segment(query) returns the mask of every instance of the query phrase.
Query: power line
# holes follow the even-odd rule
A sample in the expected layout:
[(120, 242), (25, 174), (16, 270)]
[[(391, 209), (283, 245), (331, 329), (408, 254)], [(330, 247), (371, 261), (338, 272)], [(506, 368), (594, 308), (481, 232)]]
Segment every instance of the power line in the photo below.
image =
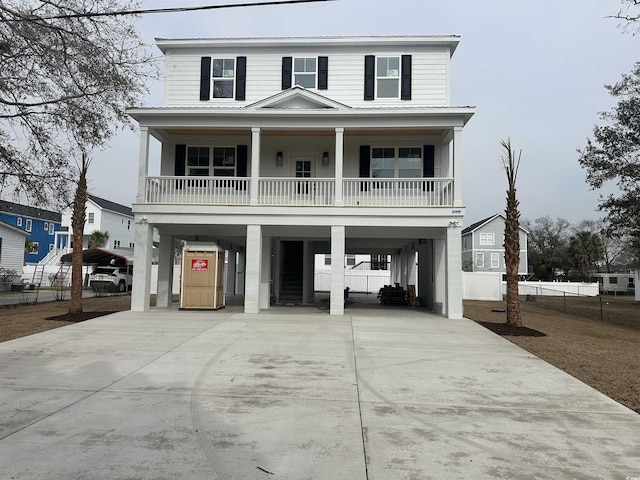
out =
[(336, 1), (334, 0), (281, 0), (277, 1), (271, 1), (243, 3), (224, 5), (212, 5), (189, 7), (179, 7), (155, 9), (126, 10), (122, 11), (104, 12), (92, 12), (46, 16), (42, 17), (38, 16), (9, 19), (0, 19), (0, 22), (21, 22), (37, 20), (48, 20), (81, 18), (115, 16), (134, 15), (160, 13), (171, 13), (231, 8), (261, 6), (268, 6), (288, 4), (310, 3), (317, 2)]

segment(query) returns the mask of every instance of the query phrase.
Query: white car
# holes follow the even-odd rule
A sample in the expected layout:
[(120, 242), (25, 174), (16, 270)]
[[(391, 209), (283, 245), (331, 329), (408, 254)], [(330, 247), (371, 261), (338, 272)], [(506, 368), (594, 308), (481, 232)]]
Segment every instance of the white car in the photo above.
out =
[(106, 291), (124, 293), (130, 289), (132, 281), (132, 266), (126, 267), (104, 266), (100, 266), (95, 268), (94, 272), (89, 276), (89, 284), (94, 292), (104, 292)]

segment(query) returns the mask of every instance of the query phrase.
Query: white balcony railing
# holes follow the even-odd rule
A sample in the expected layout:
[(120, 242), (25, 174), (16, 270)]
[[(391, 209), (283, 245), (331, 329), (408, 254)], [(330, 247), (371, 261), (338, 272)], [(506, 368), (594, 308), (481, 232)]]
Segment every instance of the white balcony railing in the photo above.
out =
[[(343, 205), (354, 207), (412, 207), (453, 206), (453, 179), (433, 178), (407, 179), (389, 179), (351, 178), (343, 180)], [(250, 179), (245, 177), (146, 177), (145, 203), (150, 204), (244, 205), (250, 205)], [(334, 178), (269, 178), (261, 177), (258, 182), (258, 204), (267, 206), (334, 206), (336, 202), (336, 183)]]
[(258, 203), (262, 205), (297, 206), (329, 206), (334, 205), (335, 193), (335, 179), (301, 178), (260, 178), (259, 182), (258, 199)]
[(249, 179), (244, 177), (240, 178), (230, 177), (147, 177), (145, 197), (145, 202), (149, 204), (194, 204), (217, 205), (249, 205)]

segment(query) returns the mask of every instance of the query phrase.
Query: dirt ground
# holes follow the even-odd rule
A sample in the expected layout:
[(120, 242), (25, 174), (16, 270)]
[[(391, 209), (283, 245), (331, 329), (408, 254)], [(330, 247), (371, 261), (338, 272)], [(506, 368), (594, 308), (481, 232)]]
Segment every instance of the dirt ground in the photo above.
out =
[[(575, 377), (640, 414), (640, 330), (557, 312), (523, 301), (521, 305), (524, 326), (528, 328), (523, 335), (515, 336), (502, 333), (505, 338)], [(60, 301), (26, 305), (0, 307), (0, 342), (75, 323), (69, 321), (50, 319), (68, 313), (69, 301)], [(504, 304), (500, 302), (464, 301), (464, 317), (483, 323), (492, 330), (500, 329), (505, 322), (506, 313), (493, 311), (504, 309)], [(83, 308), (89, 318), (130, 308), (131, 295), (83, 298)]]

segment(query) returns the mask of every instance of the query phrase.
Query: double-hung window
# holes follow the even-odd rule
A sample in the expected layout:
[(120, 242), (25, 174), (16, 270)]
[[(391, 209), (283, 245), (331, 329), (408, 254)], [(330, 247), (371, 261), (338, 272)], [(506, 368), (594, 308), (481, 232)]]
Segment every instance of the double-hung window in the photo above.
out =
[(187, 149), (187, 176), (223, 176), (232, 177), (236, 175), (236, 147), (231, 147), (188, 146)]
[(213, 98), (234, 98), (235, 72), (235, 58), (212, 58), (212, 65), (213, 89)]
[(491, 267), (492, 269), (496, 269), (500, 267), (499, 257), (499, 253), (491, 253)]
[(495, 245), (495, 234), (493, 233), (480, 233), (480, 245), (487, 246), (491, 246)]
[(476, 253), (475, 256), (475, 266), (478, 267), (484, 267), (484, 253)]
[(317, 68), (317, 59), (314, 57), (302, 57), (293, 59), (293, 68), (294, 84), (311, 89), (316, 88)]
[(376, 57), (376, 86), (377, 98), (400, 98), (400, 57)]
[[(371, 178), (381, 178), (416, 179), (422, 177), (422, 170), (423, 164), (421, 147), (373, 147), (371, 151)], [(404, 188), (413, 184), (409, 182), (402, 182)]]
[(27, 232), (31, 232), (32, 230), (32, 220), (30, 219), (26, 219), (25, 222), (25, 229)]

